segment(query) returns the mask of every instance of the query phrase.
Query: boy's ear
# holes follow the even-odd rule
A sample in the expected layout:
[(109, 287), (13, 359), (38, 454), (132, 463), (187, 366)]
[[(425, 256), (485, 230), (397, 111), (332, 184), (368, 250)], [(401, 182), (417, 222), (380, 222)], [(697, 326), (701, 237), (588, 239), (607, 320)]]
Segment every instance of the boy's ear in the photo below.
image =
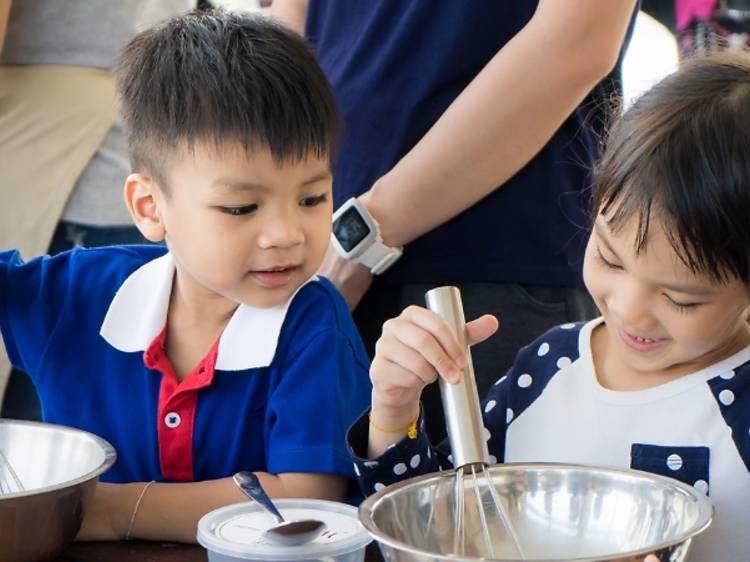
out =
[(132, 173), (126, 179), (124, 190), (125, 202), (135, 225), (144, 237), (151, 242), (159, 242), (165, 239), (166, 229), (159, 209), (159, 205), (162, 195), (157, 185), (151, 177), (140, 173)]

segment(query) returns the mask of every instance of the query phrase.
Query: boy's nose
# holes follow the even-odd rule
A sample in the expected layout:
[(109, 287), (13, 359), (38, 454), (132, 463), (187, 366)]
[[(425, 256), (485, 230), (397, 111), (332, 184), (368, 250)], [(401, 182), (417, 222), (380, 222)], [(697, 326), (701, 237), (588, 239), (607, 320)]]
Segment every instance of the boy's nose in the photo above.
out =
[(281, 248), (285, 248), (295, 246), (301, 244), (304, 240), (304, 236), (303, 231), (299, 223), (288, 217), (283, 218), (279, 217), (268, 221), (264, 226), (258, 241), (260, 247), (265, 249), (274, 247)]

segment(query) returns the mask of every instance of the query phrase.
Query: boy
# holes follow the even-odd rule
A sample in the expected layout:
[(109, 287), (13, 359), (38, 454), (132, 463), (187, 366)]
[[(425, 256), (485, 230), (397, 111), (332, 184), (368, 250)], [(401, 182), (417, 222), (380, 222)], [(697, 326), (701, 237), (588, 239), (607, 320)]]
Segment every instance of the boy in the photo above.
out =
[(366, 405), (369, 388), (366, 358), (344, 302), (328, 281), (314, 277), (329, 242), (331, 221), (331, 160), (337, 139), (338, 115), (329, 86), (304, 40), (265, 19), (221, 12), (190, 14), (138, 35), (125, 49), (118, 70), (118, 83), (134, 173), (125, 180), (125, 201), (137, 227), (149, 241), (166, 241), (166, 247), (136, 246), (81, 250), (22, 263), (16, 251), (0, 252), (0, 324), (11, 362), (30, 374), (40, 395), (45, 420), (90, 430), (110, 441), (118, 451), (118, 461), (104, 477), (87, 509), (79, 539), (115, 539), (132, 537), (193, 542), (197, 519), (212, 508), (245, 499), (229, 477), (238, 470), (255, 470), (271, 495), (343, 499), (351, 467), (343, 442), (345, 428)]

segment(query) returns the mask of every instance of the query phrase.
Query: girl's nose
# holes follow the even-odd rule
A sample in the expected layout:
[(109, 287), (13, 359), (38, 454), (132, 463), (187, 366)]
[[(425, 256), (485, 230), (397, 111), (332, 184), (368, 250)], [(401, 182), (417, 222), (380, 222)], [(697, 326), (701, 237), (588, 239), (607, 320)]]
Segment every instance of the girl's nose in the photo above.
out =
[(607, 306), (610, 312), (621, 326), (633, 330), (646, 330), (653, 326), (654, 318), (651, 308), (652, 304), (646, 291), (636, 283), (632, 282), (627, 282), (620, 285), (612, 292), (607, 300)]

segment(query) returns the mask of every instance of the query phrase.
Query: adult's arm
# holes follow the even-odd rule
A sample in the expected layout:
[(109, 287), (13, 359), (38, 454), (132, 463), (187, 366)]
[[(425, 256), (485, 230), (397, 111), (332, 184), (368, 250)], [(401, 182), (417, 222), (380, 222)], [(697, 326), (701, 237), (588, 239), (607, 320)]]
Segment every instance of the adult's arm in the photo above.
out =
[[(397, 164), (362, 195), (361, 199), (378, 222), (385, 243), (392, 246), (404, 245), (459, 214), (502, 185), (534, 157), (595, 85), (610, 72), (616, 63), (636, 0), (540, 0), (537, 10), (527, 25), (495, 55), (450, 106), (422, 139)], [(350, 307), (355, 308), (371, 283), (372, 277), (364, 266), (344, 260), (331, 247), (318, 273), (331, 279), (345, 297)], [(275, 13), (283, 22), (299, 31), (304, 30), (306, 0), (274, 0)]]
[(537, 10), (526, 26), (497, 53), (449, 107), (423, 138), (363, 196), (363, 201), (379, 223), (384, 241), (391, 246), (406, 244), (469, 208), (507, 181), (536, 155), (589, 92), (615, 66), (636, 0), (540, 0)]
[(300, 35), (304, 35), (305, 24), (308, 5), (307, 0), (273, 0), (270, 9), (270, 14), (280, 20), (286, 25), (299, 33)]
[(0, 0), (0, 54), (2, 54), (7, 28), (11, 4), (12, 0)]

